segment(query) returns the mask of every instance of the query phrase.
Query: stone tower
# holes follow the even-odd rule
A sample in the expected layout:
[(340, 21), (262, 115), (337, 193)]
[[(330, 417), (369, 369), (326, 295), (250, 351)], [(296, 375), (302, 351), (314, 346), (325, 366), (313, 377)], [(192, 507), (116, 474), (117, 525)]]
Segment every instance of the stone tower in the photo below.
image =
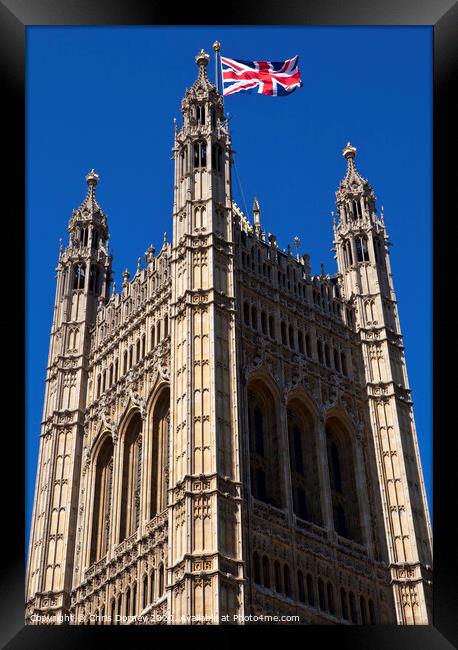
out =
[(174, 154), (175, 168), (172, 263), (171, 348), (174, 352), (171, 369), (171, 403), (177, 406), (171, 414), (171, 426), (174, 434), (171, 440), (169, 511), (170, 544), (169, 553), (170, 611), (175, 620), (188, 615), (214, 619), (224, 614), (240, 614), (243, 610), (241, 514), (236, 359), (234, 253), (231, 190), (231, 143), (224, 118), (222, 99), (208, 79), (206, 69), (210, 58), (202, 51), (196, 58), (199, 71), (197, 79), (182, 101), (183, 127), (175, 133)]
[(282, 251), (275, 235), (262, 229), (260, 201), (253, 199), (252, 223), (231, 198), (232, 146), (221, 95), (207, 77), (208, 54), (197, 54), (197, 78), (181, 100), (182, 124), (174, 130), (173, 236), (170, 243), (165, 235), (159, 253), (150, 245), (132, 277), (126, 268), (120, 291), (110, 290), (111, 269), (106, 218), (95, 198), (96, 173), (87, 174), (88, 196), (69, 221), (69, 247), (60, 251), (27, 579), (27, 622), (60, 622), (64, 614), (75, 624), (157, 624), (283, 622), (314, 624), (416, 624), (431, 621), (431, 537), (383, 218), (376, 217), (375, 195), (354, 166), (355, 149), (349, 144), (344, 151), (349, 169), (337, 192), (338, 219), (333, 230), (339, 273), (312, 275), (309, 254), (299, 255), (300, 237)]
[(357, 326), (361, 339), (365, 378), (369, 403), (369, 414), (377, 462), (379, 486), (382, 497), (384, 523), (398, 622), (404, 624), (424, 624), (432, 621), (432, 590), (431, 585), (432, 537), (415, 427), (396, 297), (393, 285), (389, 255), (390, 242), (385, 227), (383, 210), (380, 219), (377, 215), (375, 195), (367, 180), (361, 177), (355, 165), (356, 149), (349, 142), (342, 152), (347, 161), (347, 170), (336, 194), (338, 219), (334, 226), (334, 244), (336, 248), (338, 268), (342, 278), (345, 296), (354, 302)]
[(30, 540), (27, 597), (32, 598), (35, 611), (52, 611), (57, 615), (66, 615), (70, 607), (70, 593), (73, 575), (73, 562), (84, 421), (85, 416), (89, 349), (89, 331), (94, 324), (99, 302), (105, 300), (108, 294), (111, 275), (111, 257), (108, 253), (108, 230), (106, 217), (96, 199), (95, 190), (99, 176), (92, 170), (86, 177), (88, 192), (81, 206), (73, 212), (68, 225), (69, 243), (64, 250), (60, 249), (57, 270), (57, 284), (46, 380), (46, 389), (40, 443), (38, 473), (36, 483), (33, 518)]

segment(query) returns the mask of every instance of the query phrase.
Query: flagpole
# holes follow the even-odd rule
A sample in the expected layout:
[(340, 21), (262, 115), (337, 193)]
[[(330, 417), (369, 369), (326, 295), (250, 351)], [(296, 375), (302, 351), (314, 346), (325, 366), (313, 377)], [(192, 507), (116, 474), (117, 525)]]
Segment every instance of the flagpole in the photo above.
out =
[(215, 80), (216, 90), (219, 95), (219, 54), (221, 47), (221, 45), (219, 41), (215, 41), (213, 44), (213, 48), (215, 52)]

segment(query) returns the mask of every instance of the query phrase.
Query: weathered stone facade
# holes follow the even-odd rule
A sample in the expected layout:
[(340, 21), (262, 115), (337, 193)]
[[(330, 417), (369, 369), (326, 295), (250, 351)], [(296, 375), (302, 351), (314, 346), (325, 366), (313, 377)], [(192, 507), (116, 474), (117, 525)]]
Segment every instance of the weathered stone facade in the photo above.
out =
[(344, 150), (348, 170), (339, 187), (334, 228), (338, 274), (311, 276), (309, 257), (279, 250), (275, 235), (263, 233), (259, 203), (254, 201), (252, 224), (231, 197), (231, 141), (221, 97), (206, 75), (208, 56), (202, 52), (196, 58), (199, 76), (182, 101), (183, 125), (175, 131), (174, 155), (175, 173), (172, 243), (165, 240), (158, 255), (151, 245), (132, 278), (125, 270), (120, 294), (112, 287), (107, 220), (94, 194), (98, 176), (89, 172), (87, 197), (69, 220), (69, 245), (60, 251), (27, 579), (26, 621), (107, 624), (245, 623), (267, 616), (300, 616), (292, 623), (431, 623), (431, 534), (388, 251), (384, 217), (378, 218), (373, 191), (354, 166), (356, 150), (349, 144)]

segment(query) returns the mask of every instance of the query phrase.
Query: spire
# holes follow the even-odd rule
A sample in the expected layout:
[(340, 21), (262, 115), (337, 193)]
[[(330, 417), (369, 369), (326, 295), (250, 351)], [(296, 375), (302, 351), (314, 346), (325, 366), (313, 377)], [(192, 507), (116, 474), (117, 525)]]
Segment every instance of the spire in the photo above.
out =
[(367, 188), (369, 187), (367, 179), (363, 178), (359, 173), (354, 162), (355, 160), (357, 149), (349, 141), (341, 153), (347, 161), (347, 169), (346, 174), (340, 185), (341, 189), (344, 186), (352, 191), (356, 191)]
[(77, 210), (84, 214), (99, 212), (103, 214), (102, 210), (96, 199), (95, 187), (97, 186), (99, 179), (99, 175), (92, 168), (91, 171), (87, 174), (85, 178), (88, 186), (88, 191), (84, 200)]
[(207, 67), (209, 63), (210, 57), (203, 49), (196, 55), (195, 60), (198, 67), (198, 76), (192, 87), (195, 91), (201, 90), (208, 91), (215, 91), (215, 87), (209, 80), (207, 74)]
[(254, 229), (257, 236), (260, 236), (261, 232), (260, 212), (260, 208), (259, 203), (257, 197), (254, 197), (253, 204), (253, 213)]

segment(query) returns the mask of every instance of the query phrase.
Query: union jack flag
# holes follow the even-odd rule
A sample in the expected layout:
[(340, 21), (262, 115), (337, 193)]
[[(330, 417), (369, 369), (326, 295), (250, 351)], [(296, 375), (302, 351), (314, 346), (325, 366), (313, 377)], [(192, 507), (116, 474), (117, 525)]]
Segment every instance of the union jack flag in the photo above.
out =
[(242, 91), (253, 92), (273, 96), (288, 95), (302, 85), (299, 68), (297, 67), (298, 55), (292, 58), (282, 62), (256, 61), (245, 61), (232, 59), (221, 56), (223, 91), (224, 96)]

